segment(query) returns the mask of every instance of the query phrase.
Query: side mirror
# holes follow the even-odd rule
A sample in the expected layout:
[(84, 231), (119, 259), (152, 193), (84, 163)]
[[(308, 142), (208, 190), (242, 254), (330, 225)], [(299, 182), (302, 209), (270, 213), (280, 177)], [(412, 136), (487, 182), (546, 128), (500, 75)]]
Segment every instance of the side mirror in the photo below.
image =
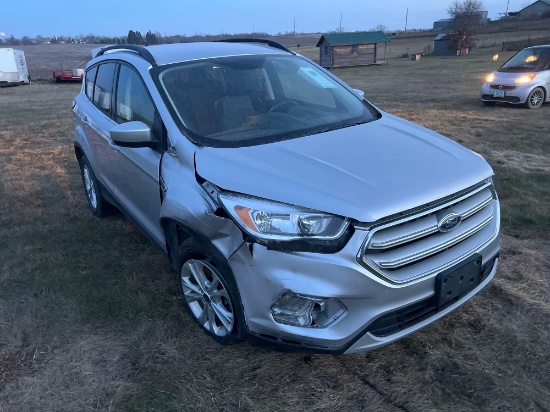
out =
[(353, 90), (357, 95), (363, 99), (365, 95), (364, 91), (357, 89), (353, 89)]
[(120, 124), (114, 127), (110, 131), (110, 136), (115, 144), (125, 147), (149, 147), (153, 142), (151, 128), (141, 121), (132, 121)]

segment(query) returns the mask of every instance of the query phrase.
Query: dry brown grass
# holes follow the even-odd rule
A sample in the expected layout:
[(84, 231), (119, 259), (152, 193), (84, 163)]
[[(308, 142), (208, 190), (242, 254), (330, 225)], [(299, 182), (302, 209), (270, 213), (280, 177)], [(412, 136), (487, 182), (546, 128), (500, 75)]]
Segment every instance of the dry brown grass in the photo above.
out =
[(143, 411), (362, 410), (405, 411), (550, 410), (550, 272), (549, 267), (550, 189), (549, 156), (550, 104), (537, 111), (503, 107), (485, 108), (477, 99), (482, 76), (495, 68), (491, 51), (479, 51), (464, 59), (393, 60), (385, 67), (359, 68), (334, 71), (352, 85), (365, 90), (369, 99), (382, 108), (443, 133), (487, 157), (496, 169), (496, 183), (503, 204), (503, 255), (497, 276), (487, 289), (456, 312), (420, 332), (384, 348), (372, 352), (348, 356), (284, 354), (252, 347), (245, 343), (230, 347), (219, 347), (200, 331), (182, 309), (174, 276), (157, 250), (121, 215), (96, 220), (87, 209), (72, 145), (71, 101), (80, 85), (40, 83), (25, 87), (0, 89), (0, 300), (0, 412), (114, 410)]

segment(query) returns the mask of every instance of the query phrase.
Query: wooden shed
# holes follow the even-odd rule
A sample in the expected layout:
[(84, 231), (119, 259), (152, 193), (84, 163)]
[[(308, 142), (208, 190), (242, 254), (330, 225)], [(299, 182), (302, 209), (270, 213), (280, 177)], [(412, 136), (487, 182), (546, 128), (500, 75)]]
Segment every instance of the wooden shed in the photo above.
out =
[[(344, 67), (385, 63), (386, 53), (386, 44), (391, 40), (381, 31), (376, 31), (372, 32), (363, 32), (335, 33), (323, 34), (317, 44), (320, 49), (320, 65), (325, 68)], [(383, 53), (379, 53), (379, 44), (384, 43)]]

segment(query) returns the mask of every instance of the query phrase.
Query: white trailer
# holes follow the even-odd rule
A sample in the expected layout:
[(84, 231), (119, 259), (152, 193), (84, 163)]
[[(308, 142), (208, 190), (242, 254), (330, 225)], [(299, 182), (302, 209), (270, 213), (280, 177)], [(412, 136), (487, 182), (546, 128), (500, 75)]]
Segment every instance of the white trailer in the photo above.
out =
[(0, 86), (20, 84), (31, 84), (31, 78), (28, 72), (24, 52), (10, 48), (0, 48)]

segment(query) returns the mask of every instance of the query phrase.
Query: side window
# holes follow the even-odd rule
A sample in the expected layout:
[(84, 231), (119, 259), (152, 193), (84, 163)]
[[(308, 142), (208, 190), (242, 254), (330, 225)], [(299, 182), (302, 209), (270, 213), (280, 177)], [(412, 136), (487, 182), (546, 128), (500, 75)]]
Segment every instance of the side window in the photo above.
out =
[(106, 63), (99, 65), (99, 66), (96, 78), (93, 99), (93, 103), (104, 113), (108, 116), (110, 116), (111, 106), (111, 101), (113, 89), (113, 83), (116, 66), (116, 63)]
[(121, 65), (118, 81), (116, 97), (115, 118), (115, 122), (122, 123), (132, 121), (141, 121), (153, 129), (155, 109), (151, 99), (146, 89), (144, 84), (138, 74), (132, 69), (125, 65)]
[(99, 66), (96, 66), (87, 71), (85, 78), (85, 83), (86, 87), (85, 88), (86, 96), (90, 99), (88, 100), (93, 101), (93, 95), (95, 78), (97, 73), (97, 67)]

